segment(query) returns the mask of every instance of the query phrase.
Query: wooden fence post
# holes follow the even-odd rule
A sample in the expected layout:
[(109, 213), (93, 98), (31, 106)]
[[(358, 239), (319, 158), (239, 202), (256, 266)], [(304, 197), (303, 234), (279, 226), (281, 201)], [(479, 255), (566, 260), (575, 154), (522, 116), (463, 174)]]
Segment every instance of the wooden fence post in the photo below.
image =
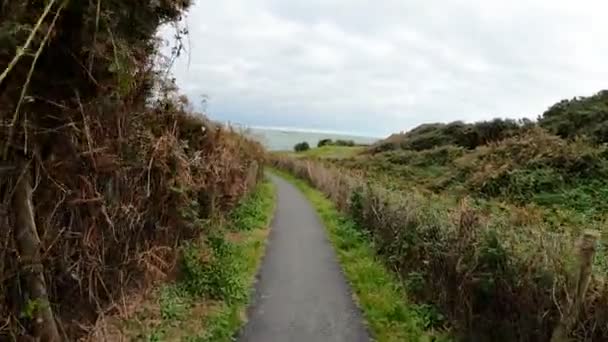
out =
[(584, 232), (579, 245), (579, 263), (578, 276), (576, 282), (575, 292), (573, 293), (572, 300), (568, 307), (562, 314), (561, 319), (552, 336), (551, 342), (567, 342), (569, 334), (576, 323), (584, 302), (585, 297), (592, 274), (592, 270), (593, 258), (595, 254), (597, 241), (599, 237), (597, 232), (588, 230)]

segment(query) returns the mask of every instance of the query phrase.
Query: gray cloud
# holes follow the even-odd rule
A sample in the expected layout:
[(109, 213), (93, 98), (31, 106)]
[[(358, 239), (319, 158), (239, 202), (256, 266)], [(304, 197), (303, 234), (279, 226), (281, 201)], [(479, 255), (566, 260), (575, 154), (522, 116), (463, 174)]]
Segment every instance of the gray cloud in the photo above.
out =
[(447, 0), (439, 1), (417, 0), (319, 0), (297, 1), (275, 0), (224, 0), (217, 2), (197, 0), (187, 19), (191, 36), (189, 53), (178, 60), (174, 73), (182, 90), (196, 102), (201, 93), (209, 96), (209, 115), (215, 119), (254, 125), (289, 126), (383, 135), (429, 121), (478, 120), (496, 117), (535, 117), (550, 105), (563, 98), (591, 94), (605, 87), (608, 80), (608, 39), (608, 24), (603, 17), (608, 10), (605, 0), (519, 0), (503, 1)]

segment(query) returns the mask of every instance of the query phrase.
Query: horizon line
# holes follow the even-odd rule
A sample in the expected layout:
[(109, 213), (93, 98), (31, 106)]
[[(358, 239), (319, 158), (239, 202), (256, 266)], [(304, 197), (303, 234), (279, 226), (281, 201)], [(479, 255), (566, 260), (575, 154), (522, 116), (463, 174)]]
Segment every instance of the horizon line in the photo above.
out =
[(334, 130), (329, 130), (309, 128), (294, 127), (284, 126), (275, 126), (253, 125), (249, 125), (231, 122), (226, 123), (230, 125), (234, 125), (246, 128), (257, 129), (262, 129), (276, 131), (298, 132), (303, 133), (311, 133), (328, 134), (348, 136), (381, 139), (387, 136), (376, 135), (367, 133), (355, 132), (350, 132)]

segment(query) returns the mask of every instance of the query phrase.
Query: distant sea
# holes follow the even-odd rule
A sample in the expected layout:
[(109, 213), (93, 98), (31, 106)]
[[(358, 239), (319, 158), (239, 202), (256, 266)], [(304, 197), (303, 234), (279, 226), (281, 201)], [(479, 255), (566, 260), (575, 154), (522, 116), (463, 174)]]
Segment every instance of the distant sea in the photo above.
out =
[(316, 147), (318, 142), (323, 139), (330, 139), (335, 140), (339, 139), (346, 140), (352, 140), (358, 144), (372, 144), (382, 138), (375, 137), (352, 135), (334, 132), (311, 131), (289, 128), (269, 128), (261, 127), (241, 128), (246, 135), (260, 142), (269, 150), (277, 151), (286, 150), (292, 150), (295, 144), (305, 141), (312, 147)]

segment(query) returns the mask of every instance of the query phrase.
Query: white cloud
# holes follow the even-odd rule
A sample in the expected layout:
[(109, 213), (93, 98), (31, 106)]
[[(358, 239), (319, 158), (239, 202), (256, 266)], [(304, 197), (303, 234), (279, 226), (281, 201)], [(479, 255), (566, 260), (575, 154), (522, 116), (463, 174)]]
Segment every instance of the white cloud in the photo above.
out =
[(187, 19), (190, 32), (190, 67), (184, 55), (173, 69), (180, 86), (194, 101), (203, 93), (210, 97), (209, 113), (212, 117), (251, 125), (292, 126), (375, 134), (386, 134), (430, 121), (473, 120), (488, 119), (496, 116), (535, 117), (551, 104), (563, 98), (591, 94), (605, 87), (608, 80), (608, 22), (603, 18), (608, 11), (608, 3), (602, 0), (513, 0), (509, 1), (445, 0), (441, 1), (419, 0), (318, 0), (298, 1), (276, 0), (225, 0), (218, 2), (197, 0)]

